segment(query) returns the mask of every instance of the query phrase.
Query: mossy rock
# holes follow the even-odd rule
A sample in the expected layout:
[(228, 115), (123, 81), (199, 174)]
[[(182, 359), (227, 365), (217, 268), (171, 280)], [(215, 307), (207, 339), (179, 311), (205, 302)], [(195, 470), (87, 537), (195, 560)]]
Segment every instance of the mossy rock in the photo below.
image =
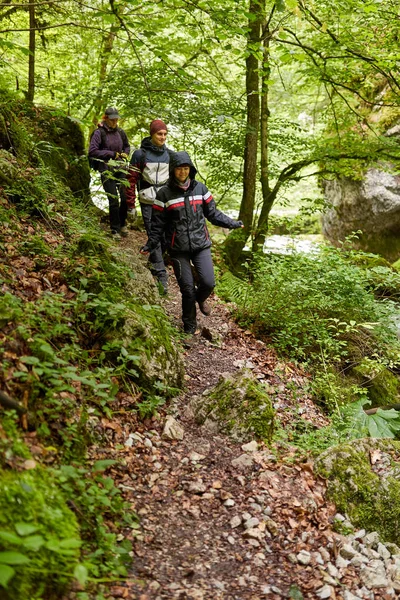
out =
[(216, 428), (222, 433), (228, 434), (237, 441), (246, 441), (255, 438), (270, 442), (272, 438), (274, 427), (274, 412), (270, 398), (264, 388), (253, 376), (249, 371), (243, 370), (233, 375), (222, 375), (214, 388), (201, 396), (193, 400), (193, 407), (198, 423), (212, 428)]
[(400, 379), (388, 369), (382, 365), (366, 359), (365, 358), (362, 362), (351, 370), (350, 378), (360, 385), (368, 391), (368, 396), (371, 402), (371, 407), (385, 406), (399, 402), (400, 388)]
[(351, 442), (331, 448), (322, 453), (315, 463), (316, 473), (327, 480), (328, 497), (335, 503), (339, 512), (346, 513), (355, 527), (364, 528), (368, 531), (378, 531), (382, 537), (383, 541), (400, 544), (400, 442), (389, 440), (367, 439), (358, 439)]
[(0, 597), (5, 599), (54, 600), (61, 598), (72, 578), (72, 574), (79, 561), (80, 535), (76, 517), (68, 507), (62, 493), (52, 479), (42, 467), (22, 472), (0, 470), (0, 551), (17, 552), (30, 559), (27, 564), (11, 565), (16, 574), (10, 579), (5, 590), (0, 586)]
[(152, 391), (155, 384), (161, 383), (168, 388), (179, 388), (183, 385), (184, 368), (180, 348), (176, 341), (176, 334), (161, 307), (156, 305), (143, 305), (133, 306), (129, 317), (125, 322), (123, 335), (124, 345), (129, 354), (140, 356), (139, 365), (133, 366), (138, 372), (138, 384), (148, 391)]

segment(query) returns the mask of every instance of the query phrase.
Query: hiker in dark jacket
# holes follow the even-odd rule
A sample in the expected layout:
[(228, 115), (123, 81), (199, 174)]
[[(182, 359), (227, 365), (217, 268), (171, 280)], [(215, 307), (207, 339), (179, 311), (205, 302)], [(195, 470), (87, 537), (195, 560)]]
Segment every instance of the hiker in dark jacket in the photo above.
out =
[[(230, 229), (243, 227), (242, 222), (232, 219), (217, 209), (212, 195), (204, 184), (195, 180), (196, 170), (187, 152), (172, 153), (169, 183), (159, 190), (153, 205), (152, 227), (147, 243), (140, 251), (145, 254), (157, 245), (163, 234), (165, 234), (167, 247), (182, 296), (182, 316), (184, 331), (189, 334), (194, 334), (196, 329), (196, 300), (201, 312), (206, 315), (210, 314), (211, 310), (206, 301), (215, 286), (215, 280), (211, 254), (211, 242), (207, 228), (206, 219), (215, 225)], [(198, 275), (198, 283), (196, 288), (191, 265), (192, 263)]]
[[(128, 212), (136, 212), (135, 204), (136, 200), (136, 187), (137, 189), (143, 220), (148, 237), (151, 231), (152, 208), (158, 189), (167, 182), (169, 175), (170, 150), (165, 145), (167, 134), (167, 126), (162, 120), (156, 119), (150, 125), (150, 136), (142, 140), (140, 149), (134, 152), (131, 159), (128, 179), (130, 186), (127, 190), (127, 196)], [(151, 269), (166, 293), (168, 284), (168, 274), (163, 259), (162, 239), (159, 244), (153, 248), (150, 254)]]
[[(126, 225), (127, 212), (126, 191), (126, 168), (124, 169), (130, 150), (128, 139), (124, 130), (118, 127), (119, 113), (115, 107), (108, 107), (102, 117), (102, 121), (94, 132), (90, 141), (89, 156), (96, 165), (96, 170), (100, 171), (102, 184), (109, 202), (109, 211), (111, 234), (116, 238), (129, 235)], [(110, 159), (114, 164), (109, 164)]]

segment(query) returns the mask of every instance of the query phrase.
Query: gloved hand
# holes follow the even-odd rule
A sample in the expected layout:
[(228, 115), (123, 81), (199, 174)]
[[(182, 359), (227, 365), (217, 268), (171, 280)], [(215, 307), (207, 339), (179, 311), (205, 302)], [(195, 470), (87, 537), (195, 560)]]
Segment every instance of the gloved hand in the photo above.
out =
[(140, 253), (144, 255), (146, 255), (150, 253), (150, 249), (146, 243), (145, 245), (140, 248)]
[(136, 221), (137, 217), (137, 212), (136, 208), (129, 208), (127, 212), (127, 217), (129, 222), (133, 223)]
[(115, 155), (115, 160), (122, 160), (126, 161), (128, 159), (128, 155), (125, 153), (120, 153), (116, 152)]

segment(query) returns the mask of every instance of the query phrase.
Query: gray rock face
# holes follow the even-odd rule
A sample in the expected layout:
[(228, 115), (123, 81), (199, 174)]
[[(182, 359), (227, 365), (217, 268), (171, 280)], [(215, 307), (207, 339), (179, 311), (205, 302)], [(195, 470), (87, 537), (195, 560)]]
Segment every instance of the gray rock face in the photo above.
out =
[(400, 255), (400, 177), (374, 168), (368, 170), (364, 179), (359, 181), (344, 177), (326, 182), (324, 186), (325, 197), (332, 207), (323, 214), (322, 222), (324, 235), (333, 243), (337, 243), (353, 232), (359, 230), (363, 232), (356, 244), (363, 250), (380, 254), (389, 260), (393, 261), (398, 259)]

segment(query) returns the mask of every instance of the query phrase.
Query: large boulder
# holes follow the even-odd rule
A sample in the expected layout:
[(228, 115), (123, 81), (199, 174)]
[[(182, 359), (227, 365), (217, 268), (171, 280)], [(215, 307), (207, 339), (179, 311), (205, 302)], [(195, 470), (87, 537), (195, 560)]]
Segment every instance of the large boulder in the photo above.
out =
[(400, 176), (394, 175), (386, 171), (372, 168), (367, 171), (364, 180), (355, 180), (345, 177), (325, 182), (324, 189), (326, 200), (332, 206), (324, 214), (322, 218), (323, 233), (331, 243), (336, 244), (355, 231), (363, 231), (358, 240), (354, 240), (354, 245), (362, 250), (379, 254), (391, 261), (398, 259), (400, 255)]
[(315, 470), (319, 475), (327, 480), (328, 497), (335, 503), (338, 510), (348, 515), (354, 526), (368, 530), (379, 532), (383, 540), (400, 544), (400, 442), (386, 439), (371, 439), (367, 438), (354, 440), (345, 444), (330, 448), (321, 454), (316, 461)]

